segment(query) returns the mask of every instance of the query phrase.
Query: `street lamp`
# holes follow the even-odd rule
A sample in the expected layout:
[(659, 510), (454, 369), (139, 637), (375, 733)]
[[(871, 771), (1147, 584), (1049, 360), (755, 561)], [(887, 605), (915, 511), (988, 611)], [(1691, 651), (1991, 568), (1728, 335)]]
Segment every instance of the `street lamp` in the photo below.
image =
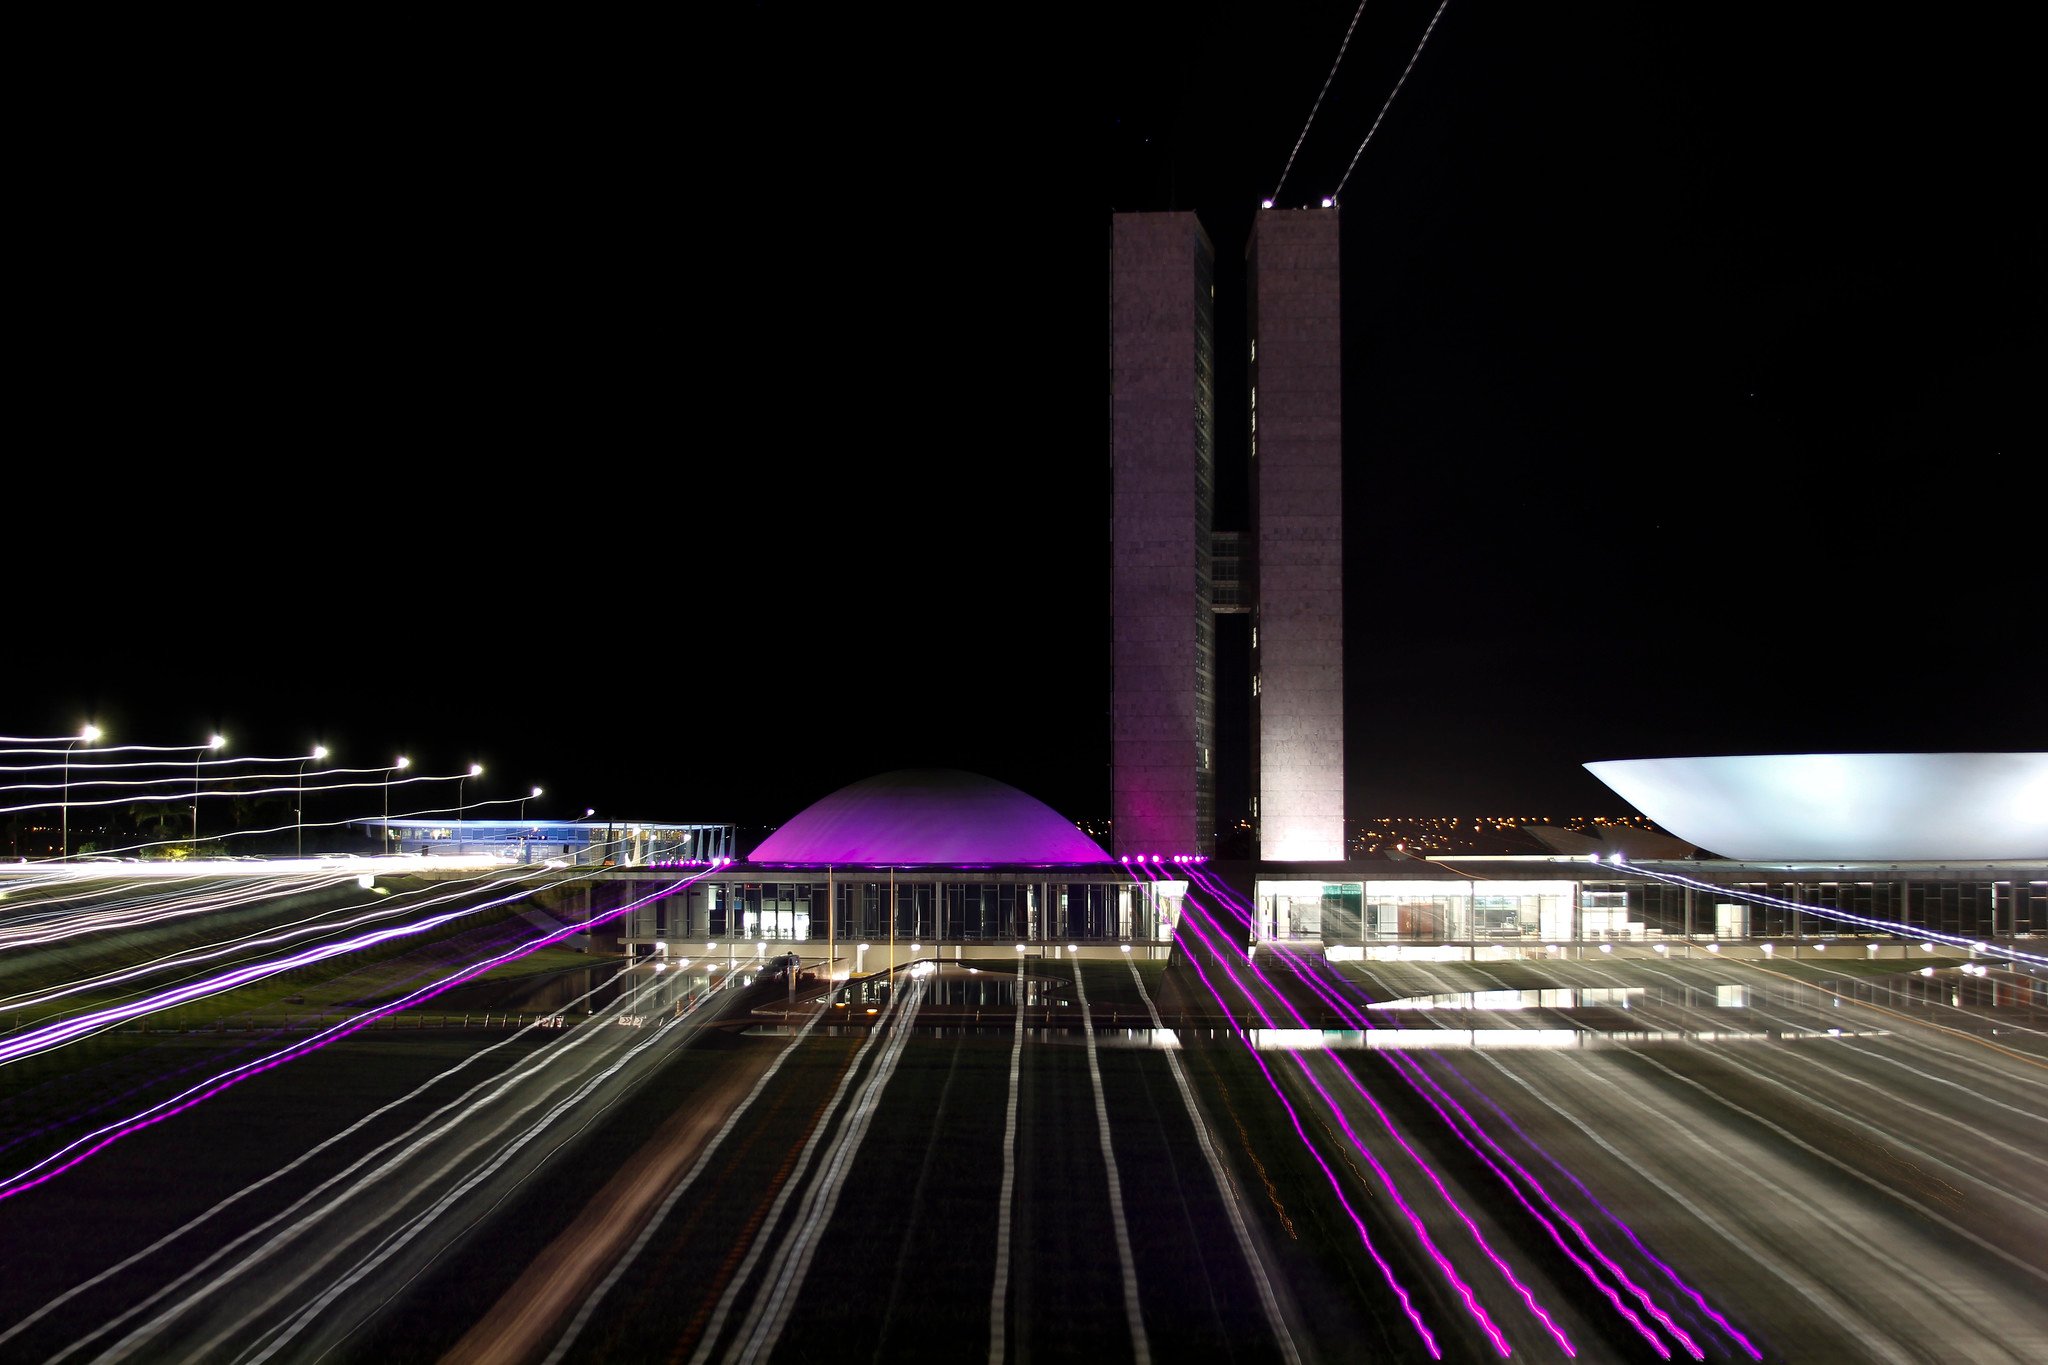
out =
[(297, 773), (297, 805), (295, 809), (297, 820), (297, 857), (303, 858), (303, 778), (306, 763), (323, 759), (327, 757), (329, 750), (323, 745), (316, 745), (308, 757), (300, 761)]
[[(195, 756), (194, 775), (194, 793), (192, 807), (192, 841), (196, 855), (198, 840), (198, 815), (200, 788), (200, 780), (199, 771), (201, 759)], [(227, 740), (216, 732), (211, 737), (205, 752), (216, 752), (225, 746)]]
[(383, 853), (390, 854), (389, 797), (392, 772), (407, 769), (410, 765), (409, 756), (399, 755), (393, 765), (385, 770), (383, 826)]
[(539, 798), (543, 795), (543, 789), (537, 785), (532, 788), (530, 798), (522, 798), (519, 803), (519, 821), (524, 824), (524, 808), (527, 800)]
[(69, 861), (68, 820), (69, 760), (71, 749), (79, 742), (90, 743), (101, 738), (102, 732), (96, 725), (86, 724), (79, 735), (66, 744), (64, 752), (64, 785), (61, 820), (60, 849), (60, 861)]
[(478, 763), (472, 763), (467, 772), (458, 779), (458, 852), (466, 851), (466, 840), (461, 838), (461, 828), (466, 818), (466, 809), (465, 794), (466, 782), (469, 777), (480, 776), (484, 767)]

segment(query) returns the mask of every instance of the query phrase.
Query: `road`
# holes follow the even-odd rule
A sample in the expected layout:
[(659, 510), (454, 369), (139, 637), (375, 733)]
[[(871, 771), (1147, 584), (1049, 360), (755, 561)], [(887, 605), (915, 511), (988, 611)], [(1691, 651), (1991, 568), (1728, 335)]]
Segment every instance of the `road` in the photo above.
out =
[[(376, 1030), (252, 1079), (179, 1119), (135, 1134), (72, 1173), (0, 1202), (0, 1358), (48, 1360), (802, 1360), (829, 1354), (916, 1360), (1341, 1360), (1633, 1359), (2030, 1361), (2048, 1355), (2048, 1025), (2030, 981), (1960, 974), (1862, 979), (1853, 970), (1590, 951), (1536, 961), (1329, 962), (1267, 946), (1247, 957), (1225, 904), (1196, 905), (1175, 969), (1036, 961), (867, 982), (744, 1036), (719, 1028), (675, 977), (607, 963), (556, 1028)], [(1208, 1023), (1159, 1046), (1153, 1011)]]
[[(2043, 1024), (2037, 1009), (1895, 1007), (1797, 981), (1771, 969), (1709, 959), (1666, 963), (1599, 959), (1545, 963), (1539, 988), (1627, 993), (1627, 1007), (1497, 1012), (1488, 1024), (1524, 1032), (1569, 1030), (1562, 1048), (1476, 1047), (1415, 1055), (1451, 1089), (1485, 1096), (1519, 1130), (1521, 1151), (1543, 1150), (1587, 1185), (1578, 1203), (1623, 1211), (1638, 1235), (1674, 1264), (1693, 1266), (1771, 1358), (2013, 1361), (2048, 1359), (2048, 1069), (2039, 1056)], [(1345, 969), (1380, 1000), (1528, 988), (1526, 972), (1449, 964), (1362, 965)], [(1478, 1011), (1433, 1009), (1404, 1017), (1457, 1031)]]

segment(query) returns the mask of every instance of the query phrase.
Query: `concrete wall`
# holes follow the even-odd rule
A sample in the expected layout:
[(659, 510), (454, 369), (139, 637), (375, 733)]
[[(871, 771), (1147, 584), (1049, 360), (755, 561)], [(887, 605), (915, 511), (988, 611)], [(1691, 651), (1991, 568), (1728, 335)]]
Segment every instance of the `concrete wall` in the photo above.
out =
[(1213, 831), (1197, 827), (1204, 781), (1214, 782), (1202, 751), (1213, 731), (1213, 700), (1199, 695), (1198, 674), (1206, 662), (1208, 510), (1204, 487), (1212, 454), (1205, 446), (1200, 411), (1212, 343), (1203, 325), (1214, 254), (1205, 233), (1192, 213), (1116, 214), (1112, 229), (1112, 377), (1113, 853), (1207, 852)]
[(1253, 352), (1252, 469), (1257, 548), (1254, 671), (1255, 786), (1261, 857), (1281, 861), (1335, 860), (1344, 857), (1344, 798), (1342, 424), (1338, 210), (1264, 210), (1257, 215), (1248, 254)]

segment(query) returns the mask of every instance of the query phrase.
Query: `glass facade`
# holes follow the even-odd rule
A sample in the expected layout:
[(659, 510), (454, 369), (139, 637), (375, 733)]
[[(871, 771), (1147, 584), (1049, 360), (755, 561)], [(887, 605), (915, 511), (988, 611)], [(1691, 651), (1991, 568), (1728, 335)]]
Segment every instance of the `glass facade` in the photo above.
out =
[[(893, 935), (904, 942), (1004, 943), (1083, 939), (1095, 941), (1150, 937), (1158, 927), (1141, 889), (1129, 882), (1065, 882), (952, 880), (898, 879)], [(642, 922), (658, 937), (822, 942), (828, 935), (822, 909), (826, 894), (823, 883), (710, 883), (698, 925), (685, 925), (682, 911), (663, 901), (650, 908)], [(833, 881), (833, 936), (846, 942), (889, 938), (888, 882)]]
[[(1561, 942), (1813, 938), (1881, 933), (1831, 916), (1836, 913), (1924, 930), (1967, 939), (2004, 939), (2048, 932), (2048, 878), (1908, 877), (1895, 879), (1717, 879), (1692, 888), (1645, 880), (1374, 879), (1262, 878), (1254, 890), (1262, 937), (1354, 948), (1396, 943), (1537, 944)], [(1047, 880), (1027, 872), (980, 872), (964, 870), (899, 872), (891, 911), (888, 880), (831, 880), (829, 931), (826, 880), (749, 881), (720, 877), (642, 907), (618, 931), (623, 941), (822, 943), (830, 936), (843, 944), (888, 940), (927, 945), (1166, 943), (1173, 937), (1183, 883), (1144, 884), (1115, 878)], [(621, 900), (652, 889), (647, 881), (624, 878), (603, 888)]]
[(1490, 880), (1483, 883), (1438, 880), (1339, 882), (1308, 880), (1259, 882), (1257, 898), (1269, 936), (1285, 939), (1316, 939), (1328, 944), (1364, 944), (1394, 941), (1536, 940), (1568, 935), (1573, 888), (1571, 882)]

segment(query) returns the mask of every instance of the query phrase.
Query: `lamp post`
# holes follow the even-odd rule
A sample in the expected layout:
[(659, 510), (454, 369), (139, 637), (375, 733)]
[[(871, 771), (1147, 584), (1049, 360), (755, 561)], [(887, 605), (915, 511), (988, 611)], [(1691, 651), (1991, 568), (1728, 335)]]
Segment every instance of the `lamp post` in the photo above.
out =
[(521, 798), (519, 802), (519, 821), (524, 824), (524, 808), (527, 800), (539, 798), (543, 795), (543, 789), (537, 785), (531, 789), (530, 798)]
[[(192, 807), (192, 841), (196, 855), (198, 840), (198, 817), (200, 786), (199, 770), (201, 759), (195, 756), (194, 775), (194, 793)], [(205, 752), (216, 752), (225, 746), (226, 742), (225, 738), (216, 732), (211, 737)]]
[(82, 727), (81, 734), (65, 745), (64, 760), (63, 793), (60, 842), (60, 861), (69, 861), (68, 823), (69, 759), (72, 748), (79, 742), (90, 743), (101, 737), (102, 731), (96, 725), (88, 724)]
[(301, 760), (297, 772), (297, 804), (295, 808), (297, 835), (297, 856), (303, 859), (303, 778), (306, 763), (323, 759), (328, 755), (328, 751), (324, 745), (316, 745), (308, 757)]
[(466, 819), (466, 782), (469, 777), (480, 776), (484, 767), (478, 763), (472, 763), (467, 772), (458, 779), (458, 852), (466, 852), (466, 839), (461, 837), (463, 824)]
[(410, 761), (408, 756), (401, 755), (396, 758), (394, 765), (385, 770), (383, 822), (383, 853), (390, 854), (389, 798), (392, 773), (409, 768)]

